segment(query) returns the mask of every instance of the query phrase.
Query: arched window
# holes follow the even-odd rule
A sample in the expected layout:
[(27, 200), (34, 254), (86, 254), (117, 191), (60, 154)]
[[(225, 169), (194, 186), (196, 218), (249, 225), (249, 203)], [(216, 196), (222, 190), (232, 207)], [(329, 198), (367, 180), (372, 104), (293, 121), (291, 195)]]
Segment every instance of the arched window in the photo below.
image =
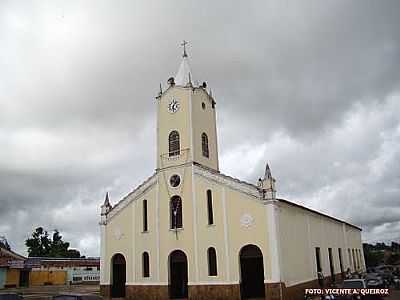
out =
[(210, 225), (214, 224), (213, 217), (213, 205), (212, 194), (211, 190), (207, 190), (207, 200), (208, 218), (208, 224)]
[(217, 260), (215, 248), (211, 247), (207, 249), (208, 255), (208, 275), (211, 276), (217, 276)]
[(170, 201), (170, 228), (173, 229), (182, 228), (182, 201), (180, 197), (178, 196), (173, 196)]
[(150, 277), (150, 271), (149, 258), (149, 254), (147, 252), (143, 252), (142, 257), (142, 269), (143, 277)]
[(208, 141), (208, 137), (206, 133), (202, 133), (202, 152), (203, 156), (209, 158), (209, 152)]
[(170, 158), (172, 156), (179, 155), (180, 153), (180, 139), (178, 131), (173, 130), (169, 135), (169, 154)]

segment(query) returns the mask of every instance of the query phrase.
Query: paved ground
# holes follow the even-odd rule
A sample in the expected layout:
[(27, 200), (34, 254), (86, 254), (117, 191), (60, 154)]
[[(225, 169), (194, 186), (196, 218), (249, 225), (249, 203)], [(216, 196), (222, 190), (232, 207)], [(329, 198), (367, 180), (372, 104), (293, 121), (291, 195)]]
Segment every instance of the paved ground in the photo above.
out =
[(64, 292), (72, 293), (95, 294), (99, 294), (99, 285), (74, 285), (72, 286), (43, 286), (24, 288), (11, 289), (1, 290), (1, 292), (15, 292), (23, 295), (24, 299), (34, 300), (45, 299), (51, 299), (52, 296), (57, 295)]
[[(64, 292), (73, 293), (95, 294), (99, 294), (99, 285), (74, 285), (72, 286), (47, 286), (24, 288), (12, 289), (0, 290), (0, 292), (8, 291), (12, 292), (16, 292), (23, 295), (24, 299), (35, 300), (44, 299), (42, 300), (51, 299), (52, 295), (57, 295)], [(400, 300), (400, 290), (393, 290), (391, 289), (390, 293), (390, 297), (384, 298), (384, 300)]]

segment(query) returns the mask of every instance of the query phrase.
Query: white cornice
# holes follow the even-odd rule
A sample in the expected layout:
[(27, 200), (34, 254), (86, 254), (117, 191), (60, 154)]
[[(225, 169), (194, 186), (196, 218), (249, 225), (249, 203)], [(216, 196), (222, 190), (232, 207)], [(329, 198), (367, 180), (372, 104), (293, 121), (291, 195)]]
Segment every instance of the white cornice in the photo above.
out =
[(116, 215), (124, 208), (134, 201), (147, 191), (154, 185), (156, 184), (157, 180), (157, 173), (155, 173), (144, 182), (140, 185), (134, 190), (117, 203), (107, 215), (107, 222), (113, 218)]
[(212, 102), (216, 103), (215, 99), (207, 92), (207, 90), (201, 87), (191, 86), (184, 86), (174, 85), (172, 86), (168, 86), (168, 87), (163, 93), (158, 95), (158, 96), (155, 98), (160, 99), (167, 95), (173, 88), (184, 90), (192, 90), (192, 92), (198, 91), (202, 91), (207, 97), (210, 102)]
[(194, 173), (203, 177), (207, 179), (223, 185), (230, 188), (241, 192), (261, 200), (259, 191), (257, 187), (234, 178), (218, 173), (210, 171), (202, 167), (195, 165), (194, 168)]

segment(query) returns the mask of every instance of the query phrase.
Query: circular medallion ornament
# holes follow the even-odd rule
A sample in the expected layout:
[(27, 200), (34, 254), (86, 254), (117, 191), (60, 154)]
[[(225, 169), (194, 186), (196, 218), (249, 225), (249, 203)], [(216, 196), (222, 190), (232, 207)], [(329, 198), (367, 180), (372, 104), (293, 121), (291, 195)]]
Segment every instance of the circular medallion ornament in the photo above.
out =
[(171, 113), (175, 113), (179, 110), (180, 106), (180, 104), (178, 100), (176, 99), (172, 99), (170, 103), (168, 105), (168, 111)]
[(248, 228), (252, 226), (254, 223), (254, 219), (251, 215), (246, 213), (247, 214), (243, 214), (240, 219), (241, 226), (244, 227)]
[(114, 231), (114, 237), (118, 240), (122, 239), (123, 235), (124, 235), (120, 228), (116, 228)]
[(179, 185), (181, 181), (180, 176), (176, 174), (175, 174), (171, 176), (170, 179), (170, 184), (172, 187), (176, 187), (179, 186)]

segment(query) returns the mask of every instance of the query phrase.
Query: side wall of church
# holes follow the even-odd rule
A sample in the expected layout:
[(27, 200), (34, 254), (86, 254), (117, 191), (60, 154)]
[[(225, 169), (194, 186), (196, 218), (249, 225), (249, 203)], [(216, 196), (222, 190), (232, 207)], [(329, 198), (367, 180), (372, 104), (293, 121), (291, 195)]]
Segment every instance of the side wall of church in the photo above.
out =
[(361, 232), (359, 229), (298, 207), (280, 202), (279, 207), (279, 219), (278, 232), (280, 239), (279, 250), (281, 254), (281, 263), (282, 277), (286, 287), (294, 286), (306, 282), (316, 281), (317, 277), (316, 247), (320, 247), (320, 258), (322, 271), (325, 278), (331, 276), (328, 247), (332, 249), (332, 260), (335, 276), (338, 277), (341, 272), (339, 256), (339, 248), (341, 249), (342, 263), (342, 270), (345, 272), (349, 266), (354, 272), (353, 262), (349, 262), (348, 249), (355, 249), (360, 250), (360, 258), (359, 270), (364, 270), (365, 268), (362, 251)]
[[(251, 195), (249, 195), (213, 181), (200, 175), (195, 175), (196, 181), (197, 222), (199, 283), (214, 283), (218, 282), (226, 284), (238, 284), (240, 279), (240, 273), (239, 254), (241, 249), (248, 244), (255, 245), (261, 250), (263, 257), (265, 279), (268, 280), (271, 276), (271, 258), (268, 231), (268, 222), (267, 209), (263, 202)], [(208, 276), (208, 270), (207, 249), (210, 247), (215, 247), (217, 255), (218, 276)], [(214, 219), (214, 225), (208, 225), (207, 195), (206, 195), (208, 188), (212, 191)]]

